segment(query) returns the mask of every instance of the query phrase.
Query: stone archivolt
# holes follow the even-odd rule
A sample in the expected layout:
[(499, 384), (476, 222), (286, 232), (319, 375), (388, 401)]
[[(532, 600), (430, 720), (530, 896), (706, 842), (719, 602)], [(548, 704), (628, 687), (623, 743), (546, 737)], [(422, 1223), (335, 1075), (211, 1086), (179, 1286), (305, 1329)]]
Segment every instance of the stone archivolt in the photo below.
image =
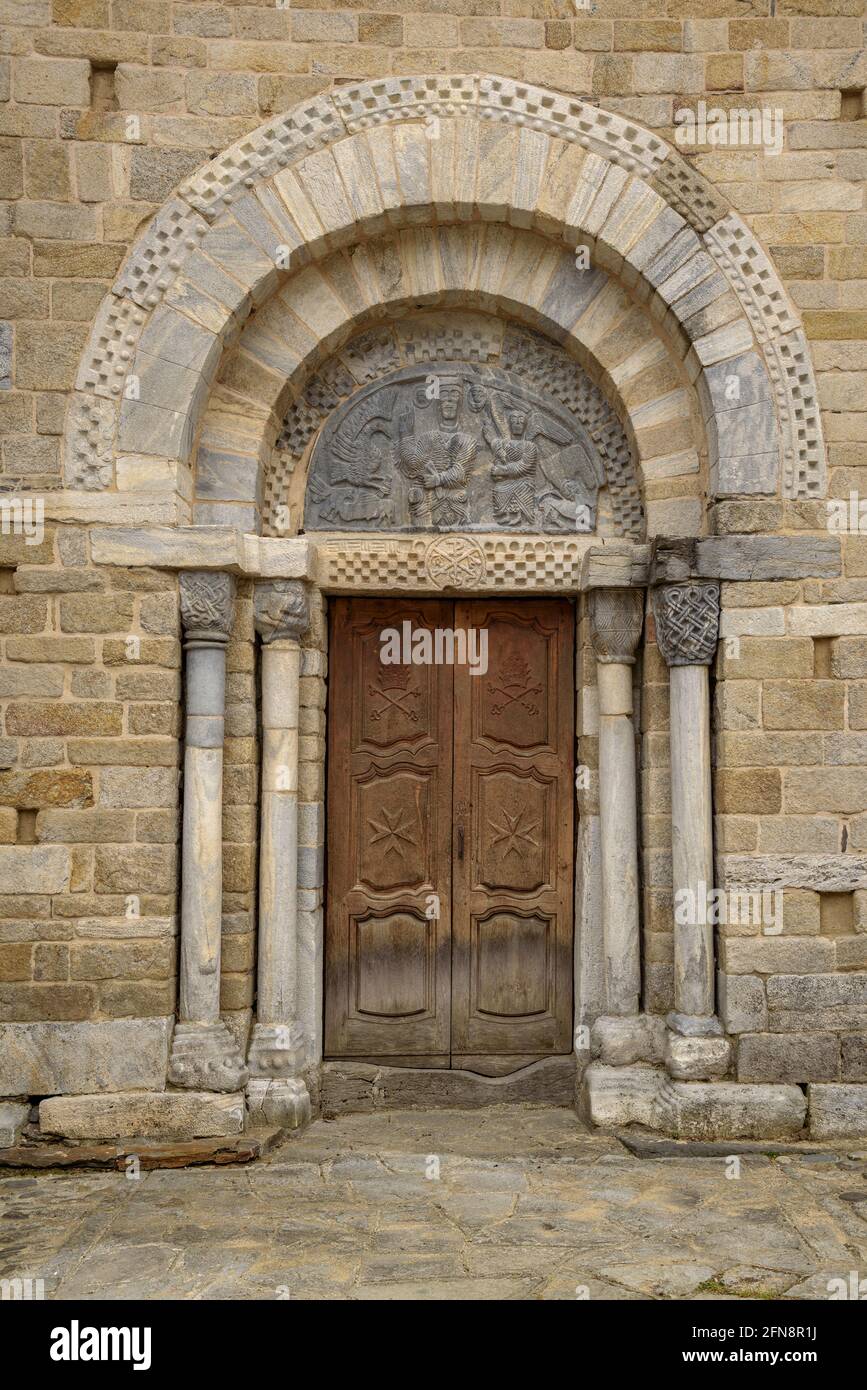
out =
[[(226, 338), (292, 274), (303, 302), (309, 263), (390, 229), (426, 227), (431, 245), (442, 226), (477, 221), (532, 228), (553, 242), (588, 245), (594, 264), (620, 279), (683, 342), (687, 372), (697, 383), (708, 420), (713, 484), (718, 496), (777, 491), (782, 443), (784, 493), (818, 497), (824, 491), (825, 461), (812, 373), (797, 313), (747, 225), (722, 207), (666, 142), (628, 120), (581, 101), (500, 77), (436, 76), (366, 82), (307, 102), (250, 134), (183, 183), (134, 247), (100, 313), (77, 380), (77, 389), (109, 400), (109, 420), (119, 431), (114, 452), (186, 466), (196, 437), (203, 403), (213, 383)], [(708, 370), (746, 357), (749, 380), (771, 379), (740, 405), (720, 401), (703, 379)], [(758, 486), (752, 482), (742, 435), (756, 415), (767, 443)], [(101, 487), (104, 475), (81, 477), (74, 450), (66, 465), (68, 487)], [(326, 307), (315, 324), (320, 343), (332, 332)], [(437, 294), (443, 287), (425, 283), (424, 264), (415, 267), (421, 293)], [(719, 267), (712, 277), (693, 274), (708, 261)]]

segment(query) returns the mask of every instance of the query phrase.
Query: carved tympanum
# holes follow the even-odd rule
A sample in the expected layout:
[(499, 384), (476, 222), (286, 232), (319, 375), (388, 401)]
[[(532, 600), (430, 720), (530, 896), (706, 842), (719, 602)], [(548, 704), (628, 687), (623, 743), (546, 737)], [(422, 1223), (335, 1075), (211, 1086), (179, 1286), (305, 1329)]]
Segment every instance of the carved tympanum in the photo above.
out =
[(714, 657), (719, 633), (719, 585), (714, 581), (659, 586), (653, 592), (653, 604), (658, 645), (667, 665), (708, 665)]
[(327, 421), (312, 454), (305, 510), (306, 529), (484, 531), (505, 529), (565, 533), (595, 529), (597, 492), (606, 479), (599, 453), (586, 428), (558, 400), (526, 385), (516, 373), (473, 363), (451, 362), (443, 366), (427, 363), (400, 369), (354, 393)]

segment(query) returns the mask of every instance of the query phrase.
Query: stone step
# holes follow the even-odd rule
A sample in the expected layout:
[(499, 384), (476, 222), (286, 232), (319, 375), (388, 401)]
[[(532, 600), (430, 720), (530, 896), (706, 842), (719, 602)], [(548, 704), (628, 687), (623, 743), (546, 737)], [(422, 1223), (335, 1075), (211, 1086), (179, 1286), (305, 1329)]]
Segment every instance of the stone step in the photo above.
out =
[(249, 1163), (259, 1159), (273, 1147), (281, 1131), (273, 1128), (234, 1139), (219, 1138), (171, 1143), (159, 1143), (145, 1139), (130, 1139), (120, 1143), (86, 1144), (56, 1144), (42, 1143), (22, 1144), (0, 1150), (0, 1169), (66, 1169), (75, 1168), (128, 1170), (129, 1160), (134, 1158), (144, 1170), (179, 1168), (204, 1165), (220, 1166)]

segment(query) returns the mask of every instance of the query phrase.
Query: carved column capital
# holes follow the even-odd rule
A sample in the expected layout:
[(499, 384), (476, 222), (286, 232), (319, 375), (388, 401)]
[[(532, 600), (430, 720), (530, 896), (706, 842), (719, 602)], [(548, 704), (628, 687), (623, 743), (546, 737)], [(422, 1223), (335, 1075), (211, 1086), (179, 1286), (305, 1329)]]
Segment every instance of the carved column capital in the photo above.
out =
[(310, 625), (310, 605), (307, 587), (300, 580), (275, 580), (255, 585), (254, 597), (254, 624), (264, 644), (277, 640), (293, 639), (297, 642)]
[(183, 571), (180, 576), (180, 594), (181, 616), (186, 641), (225, 644), (229, 641), (232, 623), (235, 592), (235, 579), (231, 574), (211, 571)]
[(719, 631), (719, 584), (715, 581), (696, 581), (687, 583), (662, 585), (653, 590), (653, 605), (658, 646), (668, 667), (677, 666), (709, 665), (715, 654)]
[(644, 590), (628, 588), (600, 588), (589, 591), (588, 600), (591, 635), (597, 662), (605, 664), (634, 664), (643, 624)]

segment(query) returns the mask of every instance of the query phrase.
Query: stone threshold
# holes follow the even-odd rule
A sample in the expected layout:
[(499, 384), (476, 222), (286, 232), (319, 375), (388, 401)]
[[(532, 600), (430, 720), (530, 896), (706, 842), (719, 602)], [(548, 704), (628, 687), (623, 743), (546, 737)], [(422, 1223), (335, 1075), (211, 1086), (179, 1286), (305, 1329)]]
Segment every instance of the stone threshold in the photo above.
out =
[(385, 1109), (474, 1109), (507, 1104), (539, 1104), (573, 1107), (578, 1072), (574, 1053), (540, 1060), (505, 1075), (489, 1076), (460, 1069), (396, 1067), (347, 1060), (323, 1062), (319, 1078), (321, 1114), (326, 1118)]
[(219, 1138), (169, 1142), (130, 1138), (123, 1141), (87, 1144), (32, 1142), (0, 1149), (0, 1169), (22, 1170), (83, 1169), (111, 1169), (127, 1172), (130, 1159), (135, 1159), (142, 1170), (173, 1169), (197, 1166), (221, 1166), (250, 1163), (261, 1158), (273, 1148), (285, 1132), (277, 1128), (268, 1128), (234, 1138)]

